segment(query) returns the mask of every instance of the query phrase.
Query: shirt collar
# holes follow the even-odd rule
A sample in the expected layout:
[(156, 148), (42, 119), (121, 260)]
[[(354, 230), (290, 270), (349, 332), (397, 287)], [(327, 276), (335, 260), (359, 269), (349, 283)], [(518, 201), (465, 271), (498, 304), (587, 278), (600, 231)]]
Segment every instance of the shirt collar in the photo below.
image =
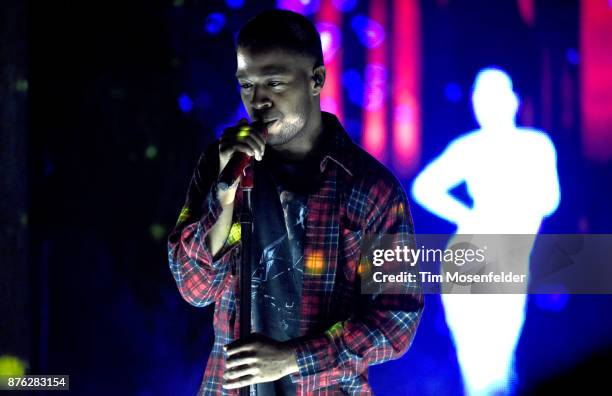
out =
[(323, 132), (324, 136), (323, 140), (322, 155), (320, 165), (321, 172), (324, 171), (328, 163), (332, 163), (337, 165), (351, 176), (353, 176), (352, 165), (349, 155), (350, 147), (353, 143), (335, 115), (327, 112), (322, 112)]

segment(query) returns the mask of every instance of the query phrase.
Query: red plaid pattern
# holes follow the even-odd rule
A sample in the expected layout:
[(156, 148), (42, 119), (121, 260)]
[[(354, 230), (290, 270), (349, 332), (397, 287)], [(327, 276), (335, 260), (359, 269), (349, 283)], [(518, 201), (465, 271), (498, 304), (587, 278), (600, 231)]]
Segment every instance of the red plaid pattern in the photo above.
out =
[[(360, 293), (361, 281), (357, 270), (360, 259), (360, 241), (367, 235), (395, 234), (397, 244), (414, 246), (414, 230), (408, 204), (402, 187), (387, 169), (351, 141), (334, 115), (324, 113), (324, 132), (327, 142), (320, 168), (323, 177), (319, 190), (308, 197), (308, 213), (304, 246), (304, 273), (301, 310), (301, 337), (294, 340), (299, 370), (291, 379), (297, 383), (297, 395), (371, 394), (367, 378), (367, 366), (400, 357), (409, 347), (414, 337), (423, 309), (423, 297), (417, 287), (402, 295), (368, 295)], [(169, 264), (179, 290), (185, 300), (197, 307), (215, 303), (214, 320), (215, 340), (199, 393), (203, 395), (237, 395), (237, 390), (223, 390), (224, 357), (222, 347), (237, 338), (239, 302), (235, 269), (240, 262), (240, 243), (225, 247), (214, 259), (205, 245), (205, 237), (223, 210), (214, 193), (218, 164), (217, 144), (215, 142), (198, 161), (179, 220), (168, 241)], [(239, 189), (234, 210), (234, 220), (238, 221), (241, 193)]]

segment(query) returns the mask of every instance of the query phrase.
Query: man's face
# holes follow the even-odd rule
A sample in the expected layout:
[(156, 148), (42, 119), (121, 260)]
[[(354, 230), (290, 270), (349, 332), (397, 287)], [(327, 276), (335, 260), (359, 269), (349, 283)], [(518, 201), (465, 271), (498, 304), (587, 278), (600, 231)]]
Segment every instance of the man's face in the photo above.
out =
[(272, 50), (264, 52), (254, 52), (238, 47), (237, 54), (237, 71), (236, 76), (240, 85), (241, 98), (245, 108), (252, 120), (262, 120), (268, 130), (268, 145), (275, 146), (285, 144), (294, 138), (304, 129), (312, 115), (316, 103), (311, 79), (314, 61), (306, 56), (291, 54), (281, 50)]

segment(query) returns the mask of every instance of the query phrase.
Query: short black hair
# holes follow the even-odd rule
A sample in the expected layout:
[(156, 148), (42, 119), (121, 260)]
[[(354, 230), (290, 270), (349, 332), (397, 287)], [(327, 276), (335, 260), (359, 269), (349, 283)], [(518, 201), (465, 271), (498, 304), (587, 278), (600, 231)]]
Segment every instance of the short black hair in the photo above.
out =
[(275, 49), (280, 49), (292, 53), (308, 56), (315, 60), (315, 68), (323, 65), (323, 55), (321, 42), (319, 34), (312, 22), (302, 15), (288, 10), (270, 10), (259, 14), (245, 24), (238, 33), (236, 41), (236, 49), (241, 48), (257, 52)]

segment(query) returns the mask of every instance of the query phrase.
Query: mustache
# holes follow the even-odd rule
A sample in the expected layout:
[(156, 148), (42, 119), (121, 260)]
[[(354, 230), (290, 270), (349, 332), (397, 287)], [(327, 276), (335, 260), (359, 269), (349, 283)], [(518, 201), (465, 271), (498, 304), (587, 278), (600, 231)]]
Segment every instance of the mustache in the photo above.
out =
[(254, 113), (253, 116), (253, 121), (255, 122), (259, 122), (263, 123), (278, 119), (280, 118), (280, 114), (269, 113), (265, 112), (267, 113)]

